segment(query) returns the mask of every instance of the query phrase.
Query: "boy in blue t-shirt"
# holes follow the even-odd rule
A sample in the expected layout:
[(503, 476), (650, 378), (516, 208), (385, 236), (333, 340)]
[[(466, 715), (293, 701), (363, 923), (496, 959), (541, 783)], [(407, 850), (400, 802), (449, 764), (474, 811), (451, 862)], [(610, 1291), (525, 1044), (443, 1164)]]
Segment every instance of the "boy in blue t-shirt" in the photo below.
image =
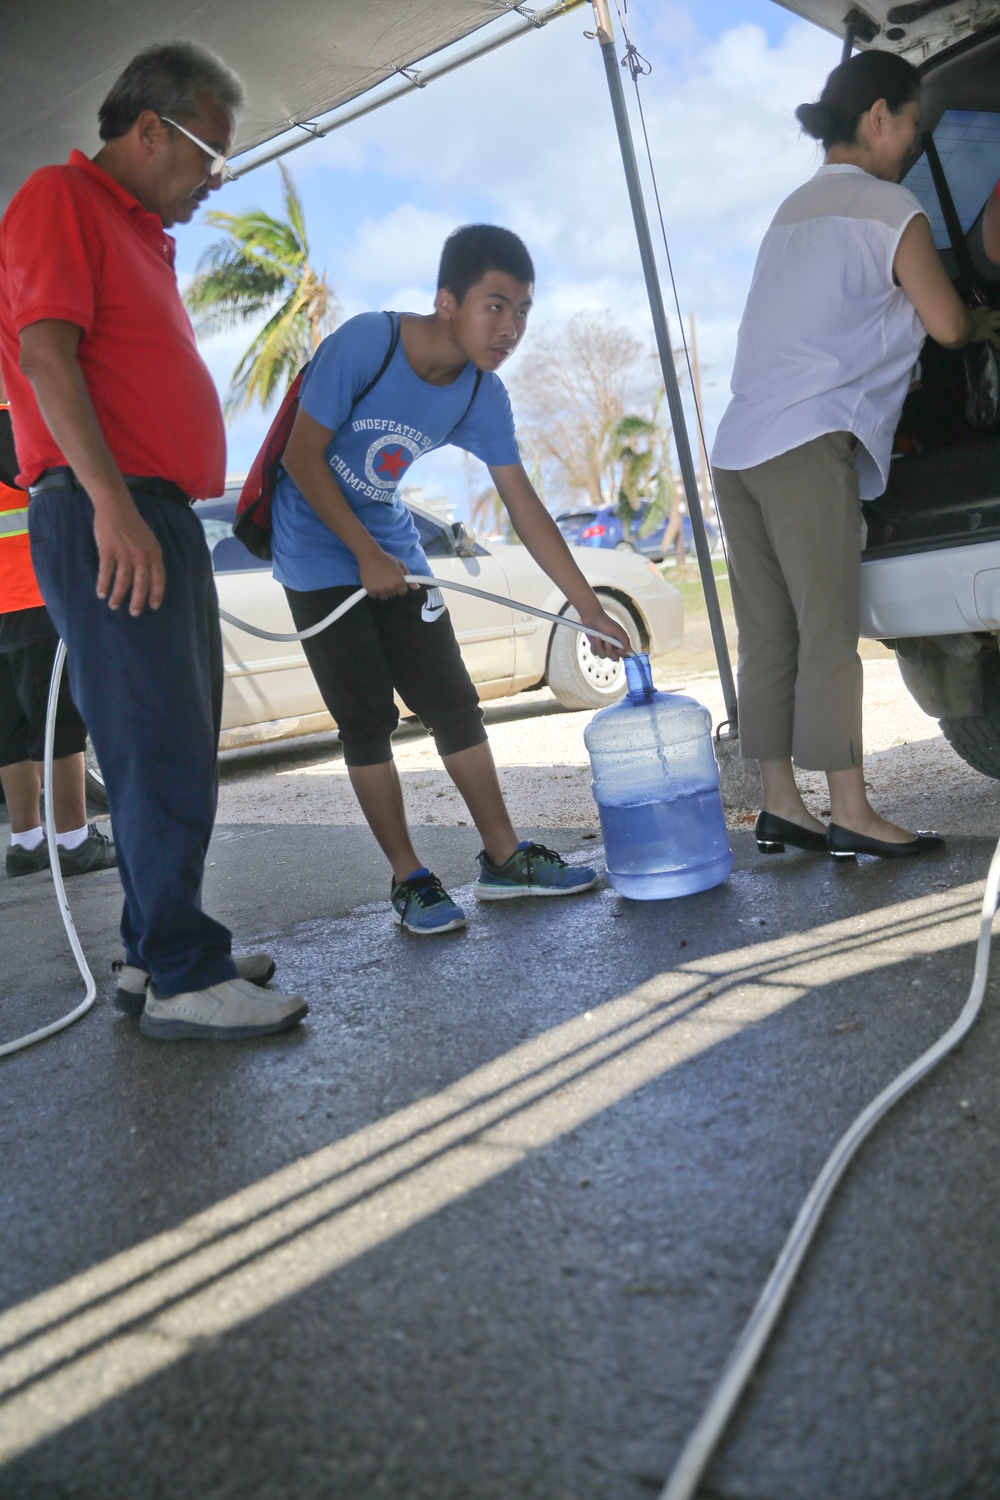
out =
[(620, 651), (592, 638), (592, 650), (618, 659), (631, 649), (626, 633), (602, 608), (521, 466), (507, 392), (495, 372), (520, 342), (531, 306), (534, 272), (526, 247), (510, 230), (473, 224), (449, 235), (442, 254), (434, 312), (428, 315), (369, 313), (352, 318), (321, 343), (307, 370), (273, 505), (274, 575), (285, 588), (297, 630), (316, 624), (362, 584), (370, 596), (303, 646), (324, 700), (338, 725), (349, 775), (363, 812), (392, 867), (391, 903), (394, 919), (412, 933), (436, 934), (465, 926), (465, 914), (418, 858), (410, 838), (390, 740), (398, 721), (394, 690), (431, 732), (445, 767), (465, 801), (483, 841), (476, 895), (482, 899), (571, 894), (594, 886), (595, 870), (570, 866), (551, 850), (518, 839), (504, 804), (478, 701), (439, 591), (405, 584), (405, 573), (430, 574), (413, 519), (398, 495), (398, 485), (420, 454), (450, 442), (483, 460), (521, 541), (578, 612), (583, 623), (622, 642)]

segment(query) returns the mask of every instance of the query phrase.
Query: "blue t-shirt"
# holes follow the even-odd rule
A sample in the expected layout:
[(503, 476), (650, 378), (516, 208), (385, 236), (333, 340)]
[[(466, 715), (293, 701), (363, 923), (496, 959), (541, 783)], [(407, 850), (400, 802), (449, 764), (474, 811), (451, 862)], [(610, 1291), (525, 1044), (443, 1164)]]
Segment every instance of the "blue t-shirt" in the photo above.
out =
[[(400, 341), (389, 365), (372, 390), (355, 406), (356, 397), (376, 375), (387, 353), (391, 336), (390, 319), (383, 313), (364, 313), (349, 320), (321, 343), (306, 370), (299, 403), (313, 419), (334, 432), (325, 456), (347, 501), (377, 543), (414, 573), (430, 572), (413, 519), (397, 493), (413, 462), (422, 454), (447, 443), (463, 448), (493, 467), (520, 462), (510, 404), (505, 388), (495, 373), (485, 371), (471, 406), (476, 370), (470, 362), (451, 386), (433, 386), (414, 373)], [(353, 552), (324, 524), (283, 470), (275, 490), (272, 507), (274, 577), (299, 592), (360, 582), (359, 566)]]

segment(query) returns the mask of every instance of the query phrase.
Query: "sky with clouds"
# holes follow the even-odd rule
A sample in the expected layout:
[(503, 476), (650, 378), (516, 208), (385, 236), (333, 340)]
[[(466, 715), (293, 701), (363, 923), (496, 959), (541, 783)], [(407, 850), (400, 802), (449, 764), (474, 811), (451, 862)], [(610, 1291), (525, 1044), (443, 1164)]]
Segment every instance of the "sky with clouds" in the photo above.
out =
[[(313, 263), (326, 270), (345, 317), (370, 308), (430, 311), (441, 244), (448, 231), (466, 221), (493, 221), (517, 230), (531, 250), (538, 272), (531, 332), (582, 311), (609, 309), (651, 345), (651, 327), (599, 48), (582, 33), (591, 26), (590, 8), (578, 10), (287, 156), (305, 205)], [(653, 66), (640, 87), (682, 310), (697, 317), (707, 427), (711, 434), (724, 408), (736, 332), (758, 244), (779, 201), (818, 166), (817, 146), (799, 135), (794, 105), (816, 95), (840, 55), (837, 41), (767, 0), (630, 0), (631, 39)], [(423, 457), (411, 479), (431, 493), (449, 495), (461, 516), (471, 476), (454, 449)], [(272, 164), (220, 190), (211, 206), (236, 212), (253, 206), (280, 209), (280, 173)], [(230, 471), (246, 469), (267, 426), (260, 411), (241, 417), (230, 427)], [(250, 331), (218, 337), (202, 346), (222, 390)], [(217, 233), (197, 224), (179, 234), (178, 269), (183, 281)], [(643, 150), (631, 83), (625, 74), (639, 156)], [(517, 353), (504, 373), (516, 374)]]

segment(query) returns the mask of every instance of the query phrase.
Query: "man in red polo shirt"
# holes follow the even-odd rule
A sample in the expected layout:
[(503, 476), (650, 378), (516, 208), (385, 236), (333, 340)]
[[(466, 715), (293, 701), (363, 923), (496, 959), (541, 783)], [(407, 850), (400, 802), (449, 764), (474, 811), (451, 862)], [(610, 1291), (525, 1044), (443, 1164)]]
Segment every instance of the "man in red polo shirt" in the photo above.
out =
[(188, 222), (209, 193), (221, 187), (244, 93), (237, 77), (215, 56), (191, 42), (148, 48), (127, 66), (98, 112), (103, 146), (92, 161), (75, 150), (66, 166), (41, 168), (17, 192), (0, 225), (0, 366), (11, 399), (21, 484), (30, 488), (29, 525), (32, 560), (46, 606), (67, 647), (71, 692), (87, 723), (106, 780), (125, 901), (121, 925), (126, 957), (116, 996), (121, 1007), (140, 1014), (144, 1034), (167, 1040), (190, 1036), (229, 1040), (283, 1031), (307, 1012), (302, 999), (263, 989), (275, 966), (265, 954), (232, 960), (230, 931), (201, 910), (201, 882), (215, 813), (222, 671), (218, 607), (207, 544), (188, 499), (220, 494), (225, 480), (225, 438), (220, 404), (177, 290), (171, 225)]

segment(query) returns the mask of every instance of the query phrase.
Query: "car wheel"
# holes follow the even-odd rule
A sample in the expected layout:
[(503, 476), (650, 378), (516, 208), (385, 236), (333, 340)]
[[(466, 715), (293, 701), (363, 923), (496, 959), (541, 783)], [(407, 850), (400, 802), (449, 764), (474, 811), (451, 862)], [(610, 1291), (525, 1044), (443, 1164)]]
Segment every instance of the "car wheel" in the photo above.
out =
[(959, 756), (968, 764), (990, 778), (1000, 780), (1000, 653), (991, 651), (983, 654), (983, 710), (981, 714), (938, 720), (940, 727), (945, 737)]
[[(550, 644), (547, 677), (548, 684), (559, 703), (568, 709), (584, 709), (604, 707), (620, 699), (626, 691), (625, 671), (622, 662), (612, 662), (593, 653), (585, 634), (555, 626)], [(603, 607), (610, 616), (627, 630), (633, 645), (637, 644), (638, 633), (635, 620), (627, 607), (619, 601), (606, 595), (599, 595)], [(580, 618), (575, 610), (567, 609), (564, 613), (574, 619)]]
[(103, 776), (90, 739), (88, 735), (85, 750), (85, 786), (87, 802), (100, 810), (107, 810), (109, 804)]
[(613, 550), (634, 553), (636, 549), (632, 542), (626, 540), (622, 540), (615, 544)]

